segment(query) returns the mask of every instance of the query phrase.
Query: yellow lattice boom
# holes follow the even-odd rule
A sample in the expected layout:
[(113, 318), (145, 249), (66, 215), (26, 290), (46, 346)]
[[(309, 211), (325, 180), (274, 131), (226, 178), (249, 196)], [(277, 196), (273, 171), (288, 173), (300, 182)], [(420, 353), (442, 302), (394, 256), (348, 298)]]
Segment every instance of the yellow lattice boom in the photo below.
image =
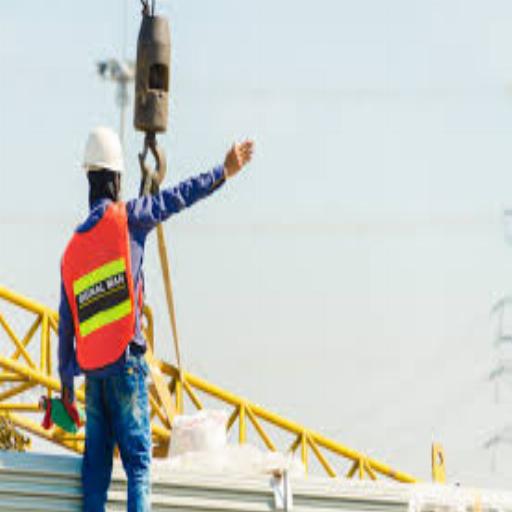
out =
[[(178, 370), (175, 366), (156, 357), (154, 353), (153, 316), (150, 309), (146, 306), (144, 331), (148, 344), (147, 359), (150, 369), (152, 382), (149, 387), (151, 423), (155, 457), (164, 456), (168, 453), (172, 422), (175, 415), (190, 410), (201, 409), (215, 402), (232, 411), (227, 426), (242, 444), (253, 440), (262, 444), (269, 450), (300, 454), (301, 459), (307, 469), (319, 468), (332, 477), (340, 476), (376, 479), (381, 476), (405, 483), (413, 483), (419, 481), (407, 473), (395, 470), (389, 466), (294, 422), (280, 416), (187, 372)], [(42, 416), (35, 393), (51, 395), (55, 392), (60, 392), (60, 382), (52, 361), (57, 349), (58, 316), (56, 312), (32, 300), (0, 286), (0, 416), (7, 417), (16, 427), (78, 453), (82, 453), (84, 448), (84, 433), (73, 435), (64, 432), (56, 427), (47, 431), (40, 426)], [(7, 311), (20, 310), (31, 318), (23, 333), (19, 334), (20, 314), (9, 322), (6, 317)], [(83, 384), (76, 392), (76, 400), (84, 406), (84, 389)]]

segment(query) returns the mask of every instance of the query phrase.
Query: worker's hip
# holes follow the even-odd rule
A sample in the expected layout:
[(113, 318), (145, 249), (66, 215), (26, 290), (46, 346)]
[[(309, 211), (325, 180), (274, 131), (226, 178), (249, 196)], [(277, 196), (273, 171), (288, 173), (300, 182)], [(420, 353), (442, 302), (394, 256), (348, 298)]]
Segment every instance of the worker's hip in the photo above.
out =
[(111, 418), (113, 423), (129, 422), (134, 428), (133, 422), (140, 423), (140, 428), (149, 428), (149, 410), (147, 380), (148, 372), (148, 367), (143, 355), (136, 356), (128, 354), (124, 365), (115, 372), (109, 375), (100, 377), (93, 375), (86, 375), (86, 413), (88, 422), (90, 417), (106, 415)]

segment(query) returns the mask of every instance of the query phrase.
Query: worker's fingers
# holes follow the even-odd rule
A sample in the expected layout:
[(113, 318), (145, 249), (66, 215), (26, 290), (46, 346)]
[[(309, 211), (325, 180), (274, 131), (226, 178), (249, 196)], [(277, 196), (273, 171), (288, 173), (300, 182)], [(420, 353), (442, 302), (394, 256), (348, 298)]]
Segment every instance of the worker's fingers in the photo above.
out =
[(254, 145), (253, 141), (248, 139), (238, 143), (233, 144), (228, 153), (226, 157), (226, 167), (228, 170), (228, 176), (232, 176), (239, 171), (252, 159)]
[(244, 141), (244, 142), (240, 144), (240, 148), (243, 155), (245, 159), (249, 159), (252, 157), (253, 149), (253, 142), (251, 141)]
[(250, 154), (246, 153), (247, 152), (242, 152), (240, 156), (241, 163), (243, 164), (247, 163), (250, 159), (251, 158)]
[(252, 151), (254, 146), (254, 145), (253, 141), (249, 140), (247, 140), (241, 143), (241, 145), (242, 149), (245, 151)]

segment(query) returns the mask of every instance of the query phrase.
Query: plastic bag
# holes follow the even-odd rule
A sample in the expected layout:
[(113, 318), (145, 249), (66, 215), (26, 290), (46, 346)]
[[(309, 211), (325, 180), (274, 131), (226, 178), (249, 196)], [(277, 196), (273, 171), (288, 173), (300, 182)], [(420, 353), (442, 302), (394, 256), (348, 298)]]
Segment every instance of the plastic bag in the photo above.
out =
[(176, 472), (181, 473), (185, 472), (207, 474), (262, 475), (270, 475), (287, 471), (291, 477), (305, 477), (305, 467), (299, 459), (289, 454), (264, 451), (253, 445), (248, 444), (240, 445), (228, 445), (213, 451), (202, 451), (189, 452), (176, 456), (172, 455), (167, 459), (153, 461), (153, 470), (156, 474), (163, 475)]
[(178, 416), (173, 420), (170, 454), (172, 458), (190, 452), (209, 452), (222, 450), (227, 444), (227, 433), (226, 428), (228, 416), (225, 411), (213, 410), (204, 410), (192, 415), (186, 415)]

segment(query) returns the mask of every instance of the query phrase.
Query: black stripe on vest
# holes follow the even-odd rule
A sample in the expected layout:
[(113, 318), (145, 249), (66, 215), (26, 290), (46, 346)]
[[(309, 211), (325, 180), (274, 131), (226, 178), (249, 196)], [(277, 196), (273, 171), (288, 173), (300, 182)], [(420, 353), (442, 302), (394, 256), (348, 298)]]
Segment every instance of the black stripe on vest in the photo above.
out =
[(129, 292), (127, 282), (127, 277), (125, 271), (98, 282), (89, 288), (83, 291), (75, 297), (78, 313), (78, 318), (80, 323), (103, 311), (106, 311), (129, 299)]

